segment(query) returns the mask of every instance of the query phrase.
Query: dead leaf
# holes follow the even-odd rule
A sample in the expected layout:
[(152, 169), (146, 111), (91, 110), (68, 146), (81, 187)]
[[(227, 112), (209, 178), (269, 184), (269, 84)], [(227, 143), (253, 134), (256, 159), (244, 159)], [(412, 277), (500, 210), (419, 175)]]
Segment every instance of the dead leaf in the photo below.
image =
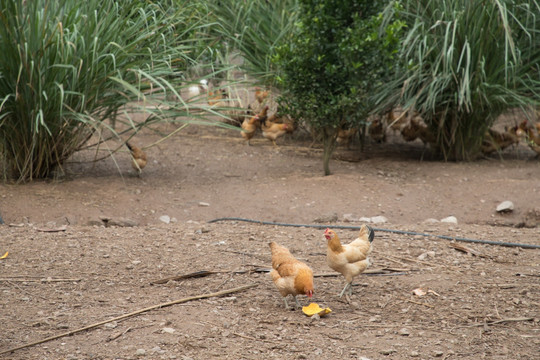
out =
[(7, 250), (6, 253), (0, 257), (0, 259), (4, 259), (7, 258), (9, 252)]

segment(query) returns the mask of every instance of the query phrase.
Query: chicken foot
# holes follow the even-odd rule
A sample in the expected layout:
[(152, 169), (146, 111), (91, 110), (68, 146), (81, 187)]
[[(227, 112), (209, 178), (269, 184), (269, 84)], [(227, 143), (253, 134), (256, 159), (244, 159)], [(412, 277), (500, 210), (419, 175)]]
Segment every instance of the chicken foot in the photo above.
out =
[[(300, 308), (302, 307), (298, 300), (296, 296), (293, 296), (294, 299), (296, 304), (295, 303), (295, 308)], [(287, 297), (283, 297), (283, 298), (285, 305), (286, 309), (289, 310), (290, 308), (287, 301)]]
[(349, 296), (352, 296), (352, 280), (350, 283), (346, 283), (346, 284), (339, 296), (340, 298), (344, 295), (346, 290), (348, 289), (349, 290), (348, 293)]

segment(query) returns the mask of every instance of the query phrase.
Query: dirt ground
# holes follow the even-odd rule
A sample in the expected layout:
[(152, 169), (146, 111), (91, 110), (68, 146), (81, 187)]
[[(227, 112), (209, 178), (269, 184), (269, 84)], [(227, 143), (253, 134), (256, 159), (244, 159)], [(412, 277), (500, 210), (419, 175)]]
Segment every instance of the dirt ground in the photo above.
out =
[[(540, 250), (446, 240), (435, 235), (540, 246), (540, 163), (526, 147), (512, 148), (500, 156), (469, 163), (448, 163), (432, 160), (420, 143), (405, 143), (396, 138), (385, 144), (368, 143), (363, 153), (355, 143), (350, 150), (340, 147), (331, 163), (332, 176), (322, 176), (321, 149), (299, 133), (278, 140), (279, 148), (259, 136), (247, 147), (237, 133), (230, 130), (190, 127), (169, 140), (147, 149), (149, 162), (140, 178), (131, 169), (127, 152), (95, 164), (80, 161), (92, 158), (89, 154), (76, 155), (63, 178), (20, 185), (0, 184), (0, 213), (6, 224), (0, 226), (0, 255), (10, 252), (0, 263), (0, 359), (394, 359), (540, 359)], [(356, 226), (381, 215), (388, 221), (371, 224), (376, 230), (371, 269), (356, 279), (351, 301), (337, 297), (345, 282), (326, 265), (323, 229), (305, 226), (280, 226), (240, 221), (207, 222), (213, 219), (227, 217), (335, 228), (345, 242), (356, 238), (356, 232), (339, 226)], [(295, 256), (311, 265), (316, 275), (314, 302), (333, 310), (323, 318), (309, 318), (299, 310), (288, 311), (266, 272), (270, 265), (269, 241), (287, 246)], [(166, 305), (10, 353), (1, 352), (65, 333), (161, 304)], [(247, 284), (254, 287), (223, 295), (197, 299), (173, 305), (168, 302), (237, 288)], [(514, 212), (497, 214), (496, 206), (506, 200), (514, 202)], [(135, 138), (140, 145), (152, 144), (159, 135), (147, 134)], [(201, 276), (158, 281), (202, 271)], [(457, 224), (437, 221), (450, 216), (457, 218)], [(427, 291), (425, 295), (413, 295), (415, 288)], [(429, 234), (433, 236), (396, 232), (392, 230)]]

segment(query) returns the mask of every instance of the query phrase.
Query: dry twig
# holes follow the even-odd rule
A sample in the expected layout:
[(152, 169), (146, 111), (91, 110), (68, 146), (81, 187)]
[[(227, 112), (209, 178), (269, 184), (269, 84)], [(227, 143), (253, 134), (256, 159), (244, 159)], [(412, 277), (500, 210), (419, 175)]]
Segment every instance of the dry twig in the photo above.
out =
[(249, 289), (258, 285), (256, 283), (214, 293), (205, 294), (181, 299), (156, 305), (139, 310), (113, 318), (77, 329), (34, 342), (3, 351), (0, 351), (0, 355), (14, 352), (14, 351), (33, 346), (68, 336), (112, 322), (121, 320), (153, 310), (170, 306), (195, 300), (221, 296), (224, 295)]

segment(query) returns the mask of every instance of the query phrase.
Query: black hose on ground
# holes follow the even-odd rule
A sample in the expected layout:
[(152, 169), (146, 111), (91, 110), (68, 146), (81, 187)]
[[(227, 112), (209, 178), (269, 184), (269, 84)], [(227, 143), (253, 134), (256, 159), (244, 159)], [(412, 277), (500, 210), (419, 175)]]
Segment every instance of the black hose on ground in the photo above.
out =
[[(388, 232), (393, 233), (409, 235), (430, 237), (434, 237), (447, 240), (451, 240), (463, 242), (502, 246), (509, 247), (519, 247), (527, 249), (540, 249), (540, 245), (526, 244), (503, 242), (484, 240), (471, 239), (459, 237), (454, 237), (442, 235), (437, 235), (407, 231), (387, 229), (377, 228), (373, 228), (374, 231)], [(261, 221), (249, 219), (232, 217), (226, 217), (222, 218), (219, 218), (208, 221), (208, 223), (212, 223), (224, 221), (235, 221), (255, 223), (265, 225), (271, 225), (291, 227), (298, 227), (319, 228), (323, 229), (327, 228), (346, 229), (359, 230), (360, 226), (329, 225), (296, 224)]]

